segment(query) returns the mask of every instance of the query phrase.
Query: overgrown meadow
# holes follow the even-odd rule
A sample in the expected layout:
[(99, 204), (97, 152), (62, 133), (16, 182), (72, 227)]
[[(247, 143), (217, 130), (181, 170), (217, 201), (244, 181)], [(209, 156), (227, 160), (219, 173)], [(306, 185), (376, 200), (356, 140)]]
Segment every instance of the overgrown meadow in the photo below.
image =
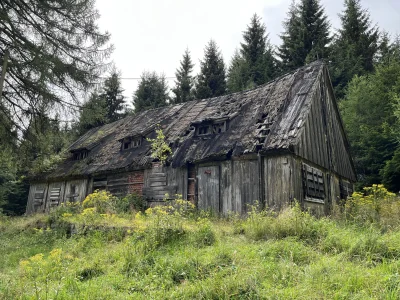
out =
[(219, 218), (208, 213), (196, 211), (191, 203), (179, 199), (165, 206), (145, 209), (138, 197), (133, 196), (119, 200), (104, 192), (96, 192), (88, 196), (81, 205), (68, 204), (47, 215), (14, 218), (0, 217), (0, 299), (396, 299), (400, 298), (400, 201), (378, 184), (365, 189), (363, 193), (355, 193), (344, 205), (336, 207), (331, 217), (318, 219), (303, 211), (296, 203), (279, 214), (253, 206), (245, 218), (234, 215)]

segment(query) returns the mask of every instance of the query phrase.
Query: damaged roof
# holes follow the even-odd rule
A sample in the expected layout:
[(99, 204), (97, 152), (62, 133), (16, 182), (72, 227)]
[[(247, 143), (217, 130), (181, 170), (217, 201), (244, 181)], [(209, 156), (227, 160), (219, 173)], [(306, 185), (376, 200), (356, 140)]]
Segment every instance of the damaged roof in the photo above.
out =
[[(155, 129), (159, 123), (173, 152), (168, 161), (175, 167), (179, 167), (189, 163), (215, 159), (223, 159), (248, 153), (256, 153), (260, 151), (266, 151), (288, 149), (295, 144), (309, 110), (308, 99), (325, 65), (321, 61), (311, 64), (254, 89), (209, 99), (197, 100), (175, 105), (144, 111), (107, 125), (91, 129), (71, 145), (69, 149), (70, 155), (50, 173), (45, 176), (49, 179), (55, 178), (92, 175), (113, 170), (125, 170), (142, 169), (151, 163), (150, 143), (145, 138), (155, 138)], [(226, 131), (217, 134), (197, 135), (196, 126), (226, 121)], [(142, 137), (140, 146), (122, 151), (121, 141), (129, 137)], [(73, 160), (73, 152), (88, 151), (87, 157), (81, 160)]]

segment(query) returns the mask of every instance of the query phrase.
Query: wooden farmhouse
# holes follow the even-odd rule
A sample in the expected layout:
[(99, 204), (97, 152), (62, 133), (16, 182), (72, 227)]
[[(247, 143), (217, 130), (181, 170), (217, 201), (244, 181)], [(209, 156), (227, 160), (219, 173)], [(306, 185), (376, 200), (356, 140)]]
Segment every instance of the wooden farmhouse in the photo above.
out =
[[(26, 213), (44, 212), (65, 202), (83, 201), (88, 194), (97, 189), (103, 189), (120, 196), (135, 192), (141, 194), (150, 204), (162, 201), (167, 193), (171, 199), (176, 193), (193, 202), (198, 208), (224, 214), (231, 212), (245, 213), (249, 205), (257, 201), (268, 207), (278, 210), (297, 200), (305, 208), (320, 214), (328, 214), (333, 206), (351, 192), (356, 178), (347, 140), (336, 102), (327, 68), (322, 62), (316, 62), (254, 89), (209, 99), (191, 101), (181, 104), (148, 110), (89, 131), (70, 146), (69, 156), (51, 172), (37, 176), (31, 183)], [(164, 166), (154, 162), (151, 156), (151, 148), (147, 138), (156, 138), (157, 123), (161, 127), (172, 152)]]

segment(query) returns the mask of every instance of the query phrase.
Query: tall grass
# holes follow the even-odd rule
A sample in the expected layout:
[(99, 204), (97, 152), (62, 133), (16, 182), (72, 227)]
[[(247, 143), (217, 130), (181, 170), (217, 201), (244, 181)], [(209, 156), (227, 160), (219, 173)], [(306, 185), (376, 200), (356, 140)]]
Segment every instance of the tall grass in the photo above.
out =
[(101, 202), (101, 209), (88, 209), (96, 207), (64, 207), (48, 215), (40, 215), (23, 218), (0, 218), (0, 299), (398, 299), (400, 291), (400, 232), (395, 209), (392, 217), (388, 212), (388, 207), (397, 207), (397, 198), (388, 199), (385, 192), (373, 200), (380, 203), (371, 204), (363, 199), (370, 196), (368, 189), (364, 195), (355, 194), (344, 207), (337, 211), (334, 217), (318, 219), (296, 205), (278, 214), (252, 207), (247, 217), (211, 218), (205, 214), (196, 212), (191, 204), (181, 200), (166, 206), (149, 209), (144, 212), (116, 214), (114, 208)]

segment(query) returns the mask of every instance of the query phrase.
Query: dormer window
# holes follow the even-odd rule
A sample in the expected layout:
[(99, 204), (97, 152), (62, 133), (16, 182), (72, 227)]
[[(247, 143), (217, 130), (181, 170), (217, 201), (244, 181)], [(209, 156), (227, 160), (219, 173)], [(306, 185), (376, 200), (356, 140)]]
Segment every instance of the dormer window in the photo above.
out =
[(88, 155), (89, 151), (87, 150), (82, 150), (74, 152), (73, 153), (73, 160), (81, 160), (85, 159)]
[(197, 125), (197, 135), (200, 136), (215, 134), (219, 134), (227, 131), (227, 119), (222, 119), (224, 120), (218, 119), (220, 120), (215, 120), (211, 121), (209, 120), (201, 123)]
[(140, 146), (142, 142), (142, 137), (128, 137), (121, 140), (122, 145), (121, 146), (122, 151), (123, 150), (127, 150), (132, 148), (136, 148)]

